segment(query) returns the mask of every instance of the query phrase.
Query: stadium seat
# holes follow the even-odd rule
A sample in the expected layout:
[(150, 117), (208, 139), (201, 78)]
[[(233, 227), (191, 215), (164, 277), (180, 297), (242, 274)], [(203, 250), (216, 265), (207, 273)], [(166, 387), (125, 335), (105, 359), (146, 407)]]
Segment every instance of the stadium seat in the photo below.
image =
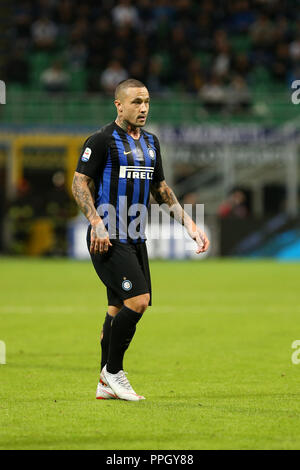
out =
[(77, 69), (79, 70), (72, 70), (69, 72), (71, 77), (69, 90), (72, 91), (85, 91), (86, 87), (87, 76), (86, 71), (82, 69)]
[(49, 67), (52, 61), (51, 55), (47, 53), (38, 52), (31, 55), (29, 60), (30, 62), (30, 78), (31, 88), (34, 90), (39, 90), (42, 88), (40, 78), (43, 71), (48, 67)]

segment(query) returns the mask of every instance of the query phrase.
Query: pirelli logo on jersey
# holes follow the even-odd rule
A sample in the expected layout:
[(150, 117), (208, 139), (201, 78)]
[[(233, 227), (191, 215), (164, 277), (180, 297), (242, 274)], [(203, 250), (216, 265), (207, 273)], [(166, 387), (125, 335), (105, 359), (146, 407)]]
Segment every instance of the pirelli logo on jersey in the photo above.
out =
[(119, 175), (120, 178), (125, 178), (130, 179), (128, 178), (137, 179), (152, 180), (154, 168), (153, 167), (137, 166), (120, 166), (120, 170)]

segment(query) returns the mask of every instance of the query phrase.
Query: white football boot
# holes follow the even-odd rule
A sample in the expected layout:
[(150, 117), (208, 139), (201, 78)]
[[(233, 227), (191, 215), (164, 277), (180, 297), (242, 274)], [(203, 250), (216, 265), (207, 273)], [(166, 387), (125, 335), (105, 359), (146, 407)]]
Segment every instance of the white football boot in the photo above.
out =
[(120, 370), (117, 374), (112, 374), (108, 372), (105, 365), (101, 372), (100, 379), (111, 388), (116, 396), (121, 399), (129, 401), (138, 401), (143, 400), (146, 398), (139, 395), (134, 391), (129, 382), (124, 371)]
[(97, 386), (96, 395), (96, 399), (116, 399), (118, 398), (110, 387), (101, 380), (101, 377), (100, 380)]

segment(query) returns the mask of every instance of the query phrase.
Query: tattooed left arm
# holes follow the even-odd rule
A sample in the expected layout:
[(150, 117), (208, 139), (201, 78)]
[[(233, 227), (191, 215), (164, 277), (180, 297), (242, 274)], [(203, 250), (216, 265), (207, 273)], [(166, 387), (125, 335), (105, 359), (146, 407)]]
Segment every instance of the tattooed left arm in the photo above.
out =
[(184, 210), (178, 201), (173, 191), (167, 184), (165, 180), (157, 183), (153, 183), (151, 186), (151, 193), (156, 201), (160, 205), (166, 204), (171, 216), (172, 217), (181, 224), (184, 225), (189, 234), (193, 240), (195, 240), (198, 246), (197, 253), (201, 253), (207, 251), (210, 243), (206, 235), (203, 231), (199, 229), (191, 218)]

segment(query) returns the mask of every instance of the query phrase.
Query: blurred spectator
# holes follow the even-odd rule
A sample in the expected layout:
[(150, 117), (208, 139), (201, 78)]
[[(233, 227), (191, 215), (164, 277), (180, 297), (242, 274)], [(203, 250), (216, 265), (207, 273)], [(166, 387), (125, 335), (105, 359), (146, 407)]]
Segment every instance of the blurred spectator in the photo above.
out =
[(183, 46), (186, 46), (188, 40), (183, 27), (178, 25), (171, 31), (171, 35), (172, 47), (176, 50)]
[(234, 189), (229, 196), (220, 206), (218, 212), (219, 217), (223, 218), (227, 217), (244, 218), (248, 216), (249, 214), (246, 202), (246, 196), (244, 192), (238, 189)]
[(281, 15), (277, 18), (275, 23), (274, 40), (275, 43), (284, 42), (289, 42), (291, 38), (291, 32), (289, 23), (287, 18)]
[[(39, 60), (30, 60), (30, 54), (39, 51), (50, 53), (59, 46), (71, 66), (80, 69), (86, 67), (88, 91), (99, 91), (99, 75), (104, 74), (103, 90), (107, 91), (106, 74), (110, 83), (112, 75), (124, 78), (128, 72), (141, 77), (151, 73), (149, 80), (155, 90), (162, 89), (162, 79), (171, 89), (195, 93), (204, 85), (210, 90), (215, 79), (211, 80), (212, 75), (220, 78), (217, 89), (219, 98), (222, 87), (226, 85), (232, 76), (240, 75), (254, 87), (263, 67), (270, 76), (283, 84), (297, 74), (300, 60), (300, 25), (291, 2), (284, 2), (277, 0), (233, 0), (229, 2), (213, 2), (209, 0), (177, 0), (173, 2), (169, 0), (141, 0), (134, 2), (130, 0), (106, 0), (101, 2), (66, 0), (22, 0), (15, 5), (13, 39), (14, 45), (19, 39), (29, 51), (30, 74), (35, 75), (35, 68), (39, 67)], [(160, 57), (161, 63), (150, 61), (153, 56)], [(193, 61), (201, 59), (201, 68)], [(40, 63), (46, 61), (45, 56), (41, 56)]]
[(248, 0), (239, 0), (232, 4), (233, 13), (230, 19), (230, 27), (231, 31), (236, 32), (247, 32), (252, 23), (255, 21), (255, 14), (253, 10), (251, 10)]
[(182, 90), (186, 90), (186, 76), (189, 65), (193, 59), (193, 55), (190, 48), (186, 47), (187, 46), (183, 46), (177, 50), (173, 50), (170, 56), (171, 62), (170, 66), (171, 72), (168, 77), (171, 83), (180, 83)]
[(258, 18), (255, 22), (250, 29), (253, 42), (256, 48), (261, 49), (268, 47), (272, 44), (275, 32), (274, 27), (271, 21), (265, 13), (261, 13)]
[(251, 63), (250, 65), (249, 59), (246, 53), (240, 53), (233, 57), (232, 64), (232, 70), (238, 74), (242, 75), (245, 79), (246, 79), (249, 72), (251, 68)]
[(185, 81), (185, 85), (188, 92), (193, 93), (198, 93), (204, 82), (203, 75), (201, 67), (201, 63), (199, 59), (195, 58), (193, 59), (192, 59), (188, 65), (187, 74)]
[[(66, 27), (71, 25), (74, 21), (74, 20), (76, 13), (75, 11), (73, 2), (70, 0), (59, 0), (61, 1), (57, 2), (54, 15), (54, 19), (57, 24), (59, 24), (60, 28)], [(81, 17), (83, 16), (82, 14)]]
[(101, 17), (95, 19), (92, 30), (92, 37), (96, 36), (100, 38), (109, 38), (111, 34), (111, 30), (112, 26), (110, 18), (105, 16), (101, 16)]
[(111, 45), (113, 45), (112, 49), (118, 48), (122, 47), (123, 51), (126, 51), (126, 54), (129, 54), (129, 51), (133, 50), (140, 45), (139, 43), (135, 43), (133, 33), (131, 29), (127, 26), (124, 26), (117, 29), (114, 35), (113, 44)]
[(15, 31), (18, 38), (29, 39), (31, 35), (31, 31), (32, 17), (33, 11), (32, 4), (29, 0), (20, 3), (16, 5), (16, 9), (14, 17), (14, 21)]
[(58, 60), (53, 63), (51, 67), (45, 70), (41, 75), (41, 82), (45, 90), (49, 92), (58, 92), (67, 91), (70, 79), (69, 74), (63, 70), (62, 64), (60, 60)]
[(162, 92), (166, 89), (165, 88), (163, 84), (163, 69), (162, 62), (161, 58), (157, 57), (152, 57), (150, 61), (149, 68), (147, 75), (146, 83), (150, 93), (155, 93), (157, 94)]
[(41, 49), (48, 50), (54, 48), (58, 32), (58, 29), (55, 23), (45, 16), (43, 16), (33, 23), (31, 30), (33, 42), (37, 49)]
[(225, 41), (220, 44), (218, 48), (218, 53), (213, 64), (213, 72), (221, 77), (226, 77), (228, 74), (230, 69), (231, 59), (230, 47), (227, 41)]
[(17, 83), (25, 85), (28, 84), (29, 78), (29, 65), (27, 60), (26, 60), (24, 51), (21, 47), (17, 47), (13, 52), (7, 64), (6, 69), (6, 78), (9, 83)]
[(117, 27), (128, 26), (135, 28), (137, 28), (139, 24), (139, 17), (137, 7), (133, 6), (131, 0), (119, 0), (118, 4), (112, 9), (112, 17), (114, 22)]
[(289, 47), (290, 56), (293, 62), (300, 62), (300, 32), (295, 39), (296, 40), (292, 41)]
[(100, 79), (100, 83), (103, 90), (104, 91), (109, 94), (113, 94), (116, 87), (121, 81), (128, 78), (128, 74), (126, 70), (122, 67), (121, 63), (116, 60), (114, 60), (109, 63), (107, 68), (102, 72)]
[(294, 80), (299, 80), (300, 74), (300, 64), (296, 64), (298, 65), (294, 65), (294, 67), (292, 68), (288, 77), (288, 81), (290, 85), (291, 85)]
[(221, 53), (224, 49), (224, 45), (226, 45), (228, 49), (229, 47), (229, 42), (227, 32), (223, 29), (219, 29), (215, 31), (214, 38), (214, 49), (216, 54), (218, 54), (221, 50)]
[(214, 27), (212, 22), (212, 18), (207, 14), (200, 13), (197, 18), (195, 24), (195, 34), (194, 32), (195, 43), (198, 49), (206, 50), (210, 51), (212, 50), (213, 36)]
[(52, 17), (56, 4), (58, 3), (57, 0), (31, 0), (32, 4), (33, 4), (35, 13), (38, 17), (45, 16)]
[(249, 109), (251, 102), (251, 98), (249, 90), (246, 82), (243, 77), (239, 75), (235, 75), (232, 80), (226, 91), (227, 110), (231, 112), (241, 112)]
[(152, 14), (154, 19), (156, 23), (161, 21), (161, 20), (165, 21), (166, 20), (171, 20), (174, 18), (175, 14), (175, 7), (174, 3), (169, 1), (170, 0), (157, 0), (153, 6), (153, 10)]
[(70, 36), (70, 40), (73, 41), (85, 41), (88, 35), (89, 31), (89, 26), (88, 21), (84, 18), (78, 18), (72, 26), (72, 28)]
[(203, 85), (200, 91), (200, 95), (203, 101), (205, 108), (209, 111), (218, 111), (223, 110), (226, 103), (226, 98), (225, 89), (223, 84), (220, 78), (216, 75), (212, 75), (209, 82)]
[(111, 20), (105, 16), (96, 19), (90, 30), (87, 39), (86, 44), (88, 51), (87, 66), (92, 78), (90, 81), (92, 90), (99, 90), (99, 76), (101, 71), (104, 70), (108, 60), (112, 53), (112, 48), (110, 40), (111, 28)]
[(287, 43), (279, 43), (276, 48), (274, 60), (272, 64), (272, 71), (274, 76), (277, 80), (282, 81), (286, 80), (288, 71), (290, 70), (291, 66), (291, 61), (289, 53), (289, 48)]
[(81, 41), (74, 41), (70, 48), (67, 52), (67, 56), (69, 64), (73, 67), (72, 68), (78, 69), (82, 69), (85, 65), (87, 58), (87, 49), (85, 43)]
[(135, 61), (130, 65), (129, 70), (129, 76), (134, 77), (134, 78), (143, 82), (146, 80), (145, 71), (145, 63), (144, 63), (140, 61)]

